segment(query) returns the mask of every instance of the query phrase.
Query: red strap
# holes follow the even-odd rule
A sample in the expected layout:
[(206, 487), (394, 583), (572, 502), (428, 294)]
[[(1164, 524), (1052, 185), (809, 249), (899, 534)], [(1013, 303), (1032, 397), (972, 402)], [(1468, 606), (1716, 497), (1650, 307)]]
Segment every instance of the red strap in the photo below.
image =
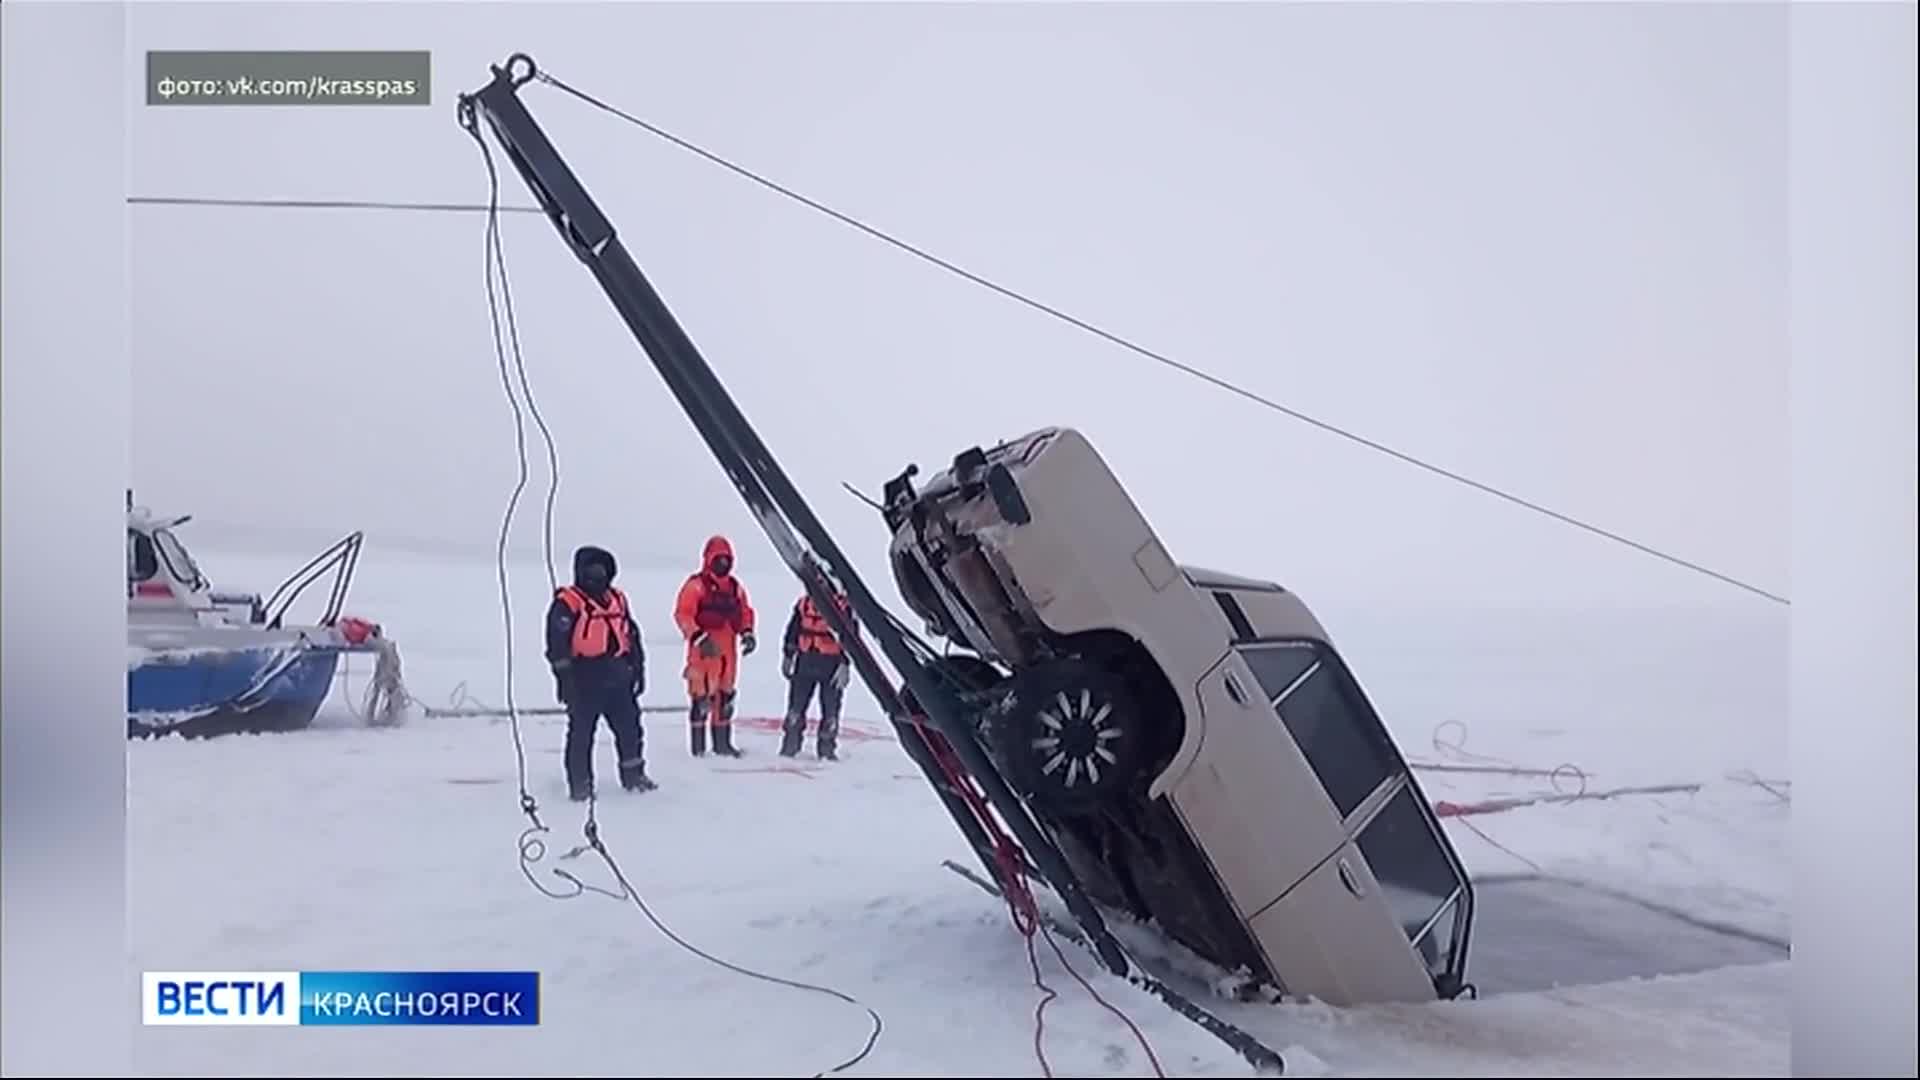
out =
[[(949, 782), (961, 794), (993, 843), (995, 868), (1015, 926), (1025, 940), (1035, 987), (1044, 995), (1035, 1007), (1034, 1050), (1044, 1076), (1050, 1078), (1055, 1075), (1044, 1051), (1044, 1013), (1047, 1005), (1059, 996), (1042, 978), (1036, 947), (1036, 933), (1042, 930), (1036, 901), (1026, 879), (1023, 854), (1016, 841), (1001, 827), (998, 818), (990, 813), (983, 793), (966, 773), (943, 735), (927, 726), (923, 717), (917, 714), (911, 717)], [(1143, 1049), (1156, 1076), (1167, 1076), (1149, 1041), (1130, 1017), (1106, 1000), (1071, 964), (1050, 933), (1043, 935), (1062, 966), (1098, 1004), (1116, 1016), (1129, 1029)]]
[(965, 772), (943, 735), (927, 726), (923, 717), (916, 715), (912, 719), (939, 764), (948, 783), (961, 794), (991, 840), (994, 848), (994, 861), (1003, 895), (1008, 901), (1015, 927), (1026, 937), (1031, 938), (1038, 928), (1038, 908), (1025, 877), (1022, 853), (1016, 841), (1002, 829), (998, 820), (990, 811), (984, 796)]

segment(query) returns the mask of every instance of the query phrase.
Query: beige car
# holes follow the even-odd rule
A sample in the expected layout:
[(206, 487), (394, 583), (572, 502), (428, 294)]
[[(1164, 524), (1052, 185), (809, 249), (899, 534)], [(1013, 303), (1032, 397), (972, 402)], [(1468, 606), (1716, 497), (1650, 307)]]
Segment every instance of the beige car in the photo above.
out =
[(892, 571), (903, 596), (931, 633), (964, 650), (945, 657), (940, 668), (967, 688), (983, 746), (1099, 904), (1148, 920), (1202, 957), (1287, 995), (1339, 1004), (1433, 999), (1461, 993), (1472, 912), (1472, 886), (1415, 778), (1324, 628), (1298, 596), (1270, 582), (1183, 566), (1172, 557), (1093, 446), (1074, 429), (1048, 428), (987, 450), (971, 449), (916, 491), (911, 468), (886, 488)]

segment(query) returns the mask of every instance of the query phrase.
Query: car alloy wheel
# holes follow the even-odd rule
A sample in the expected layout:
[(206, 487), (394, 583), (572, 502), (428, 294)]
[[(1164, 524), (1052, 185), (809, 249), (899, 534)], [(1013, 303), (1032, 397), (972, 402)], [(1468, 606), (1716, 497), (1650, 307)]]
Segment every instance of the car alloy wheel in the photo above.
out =
[(1122, 681), (1096, 666), (1078, 661), (1062, 661), (1022, 674), (1016, 681), (1013, 699), (994, 735), (1001, 757), (1007, 761), (1016, 787), (1047, 804), (1063, 809), (1088, 808), (1118, 794), (1136, 779), (1144, 737), (1139, 712)]
[(1035, 714), (1040, 728), (1029, 744), (1045, 760), (1040, 767), (1042, 775), (1056, 776), (1064, 787), (1072, 789), (1083, 780), (1090, 786), (1098, 785), (1101, 771), (1118, 767), (1119, 759), (1109, 747), (1111, 741), (1126, 736), (1122, 729), (1111, 723), (1114, 707), (1111, 701), (1095, 701), (1091, 690), (1083, 688), (1073, 697), (1061, 690)]

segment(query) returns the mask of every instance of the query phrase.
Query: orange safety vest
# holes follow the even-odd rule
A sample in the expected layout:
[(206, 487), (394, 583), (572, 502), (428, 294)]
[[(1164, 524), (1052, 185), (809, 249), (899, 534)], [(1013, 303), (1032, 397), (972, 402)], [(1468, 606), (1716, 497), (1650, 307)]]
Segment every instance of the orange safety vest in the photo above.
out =
[(568, 586), (558, 590), (557, 596), (574, 613), (574, 623), (571, 638), (571, 654), (576, 659), (595, 659), (610, 655), (620, 657), (631, 655), (633, 648), (627, 601), (620, 589), (610, 588), (606, 605), (597, 604), (578, 587)]
[(737, 629), (743, 609), (739, 580), (730, 575), (724, 578), (718, 578), (711, 574), (703, 573), (695, 576), (702, 588), (693, 617), (698, 628), (709, 633)]
[[(804, 595), (799, 602), (798, 651), (811, 652), (827, 655), (837, 655), (843, 650), (829, 622), (813, 602), (811, 595)], [(835, 597), (835, 605), (845, 617), (851, 617), (847, 601), (842, 597)]]

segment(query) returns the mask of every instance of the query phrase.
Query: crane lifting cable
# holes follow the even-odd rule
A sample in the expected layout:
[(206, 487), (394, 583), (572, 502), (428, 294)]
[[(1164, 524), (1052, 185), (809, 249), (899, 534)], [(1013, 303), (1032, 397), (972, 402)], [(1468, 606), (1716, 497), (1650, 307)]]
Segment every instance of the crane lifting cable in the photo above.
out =
[[(489, 84), (458, 99), (461, 125), (476, 136), (482, 118), (569, 248), (592, 274), (776, 549), (842, 642), (856, 671), (893, 723), (903, 747), (933, 787), (990, 875), (998, 878), (1007, 853), (965, 794), (949, 781), (942, 753), (957, 760), (1033, 862), (1027, 869), (1046, 880), (1080, 924), (1096, 956), (1112, 973), (1147, 990), (1231, 1046), (1257, 1068), (1278, 1071), (1281, 1055), (1140, 970), (1106, 925), (1051, 839), (1043, 832), (967, 730), (963, 703), (955, 686), (927, 662), (936, 654), (894, 621), (833, 540), (625, 247), (614, 228), (521, 101), (519, 89), (541, 75), (531, 57), (517, 53), (492, 70)], [(852, 610), (843, 613), (831, 596), (837, 580)], [(847, 615), (867, 627), (881, 654), (877, 656)], [(882, 664), (882, 658), (902, 679), (898, 688)]]
[(790, 200), (837, 221), (960, 278), (1122, 348), (1320, 430), (1406, 464), (1561, 523), (1782, 605), (1791, 605), (1787, 597), (1695, 561), (1684, 558), (1432, 462), (1284, 404), (1248, 388), (1178, 360), (963, 267), (851, 215), (827, 205), (657, 125), (584, 92), (547, 73), (535, 71), (534, 78)]

